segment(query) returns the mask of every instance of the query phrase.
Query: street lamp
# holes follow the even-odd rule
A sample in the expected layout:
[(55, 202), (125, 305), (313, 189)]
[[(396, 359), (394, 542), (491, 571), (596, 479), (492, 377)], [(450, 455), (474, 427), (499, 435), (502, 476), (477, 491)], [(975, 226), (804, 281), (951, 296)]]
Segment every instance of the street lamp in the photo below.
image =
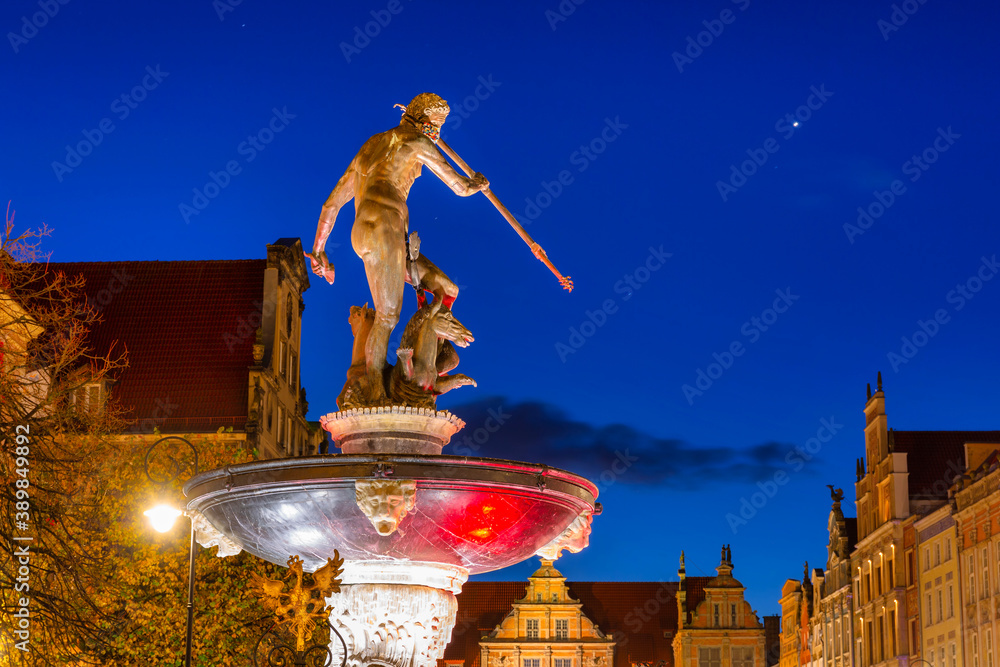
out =
[[(194, 445), (186, 439), (176, 436), (167, 436), (153, 443), (146, 452), (145, 461), (145, 474), (151, 483), (164, 486), (176, 480), (187, 467), (171, 456), (167, 456), (173, 467), (169, 477), (164, 479), (154, 479), (150, 472), (150, 458), (156, 448), (163, 443), (172, 440), (178, 440), (191, 449), (194, 457), (194, 471), (193, 476), (198, 474), (198, 452)], [(191, 667), (193, 628), (193, 607), (195, 572), (195, 527), (191, 520), (189, 555), (186, 644), (185, 655), (185, 667)], [(184, 512), (165, 504), (161, 504), (144, 512), (157, 532), (165, 533), (170, 530), (178, 517), (185, 514)]]

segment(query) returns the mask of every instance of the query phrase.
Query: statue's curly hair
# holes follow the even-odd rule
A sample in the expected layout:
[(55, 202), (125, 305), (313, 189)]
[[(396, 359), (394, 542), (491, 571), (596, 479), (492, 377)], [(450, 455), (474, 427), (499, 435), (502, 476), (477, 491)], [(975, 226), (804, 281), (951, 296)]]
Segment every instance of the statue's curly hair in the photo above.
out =
[(428, 112), (433, 111), (448, 113), (450, 112), (450, 108), (447, 102), (439, 96), (433, 93), (429, 93), (425, 92), (417, 95), (410, 103), (403, 108), (404, 114), (409, 116), (418, 121), (421, 121), (426, 118)]

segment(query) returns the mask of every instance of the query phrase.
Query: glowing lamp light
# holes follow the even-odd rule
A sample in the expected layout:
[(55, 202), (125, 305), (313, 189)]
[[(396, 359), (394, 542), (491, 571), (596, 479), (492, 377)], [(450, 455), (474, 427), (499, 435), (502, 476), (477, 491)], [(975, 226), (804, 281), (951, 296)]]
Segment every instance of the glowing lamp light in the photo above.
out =
[(145, 516), (149, 517), (151, 525), (157, 532), (164, 533), (169, 531), (173, 526), (177, 518), (184, 513), (167, 505), (162, 504), (144, 512)]

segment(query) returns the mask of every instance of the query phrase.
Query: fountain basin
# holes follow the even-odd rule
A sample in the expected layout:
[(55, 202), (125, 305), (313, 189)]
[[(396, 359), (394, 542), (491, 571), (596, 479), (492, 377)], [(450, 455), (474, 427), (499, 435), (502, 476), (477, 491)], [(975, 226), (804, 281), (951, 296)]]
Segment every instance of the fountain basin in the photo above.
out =
[[(541, 465), (495, 459), (425, 455), (341, 454), (255, 462), (213, 470), (195, 476), (184, 486), (188, 510), (202, 513), (216, 529), (256, 556), (283, 566), (292, 553), (302, 558), (305, 570), (316, 570), (337, 550), (346, 561), (344, 583), (373, 582), (373, 574), (380, 571), (386, 583), (411, 581), (456, 591), (470, 574), (487, 572), (522, 562), (562, 533), (582, 513), (594, 511), (597, 488), (586, 479), (565, 471)], [(378, 481), (413, 481), (416, 489), (414, 504), (391, 534), (382, 535), (358, 505), (357, 484)], [(405, 573), (413, 570), (424, 570), (415, 580)]]

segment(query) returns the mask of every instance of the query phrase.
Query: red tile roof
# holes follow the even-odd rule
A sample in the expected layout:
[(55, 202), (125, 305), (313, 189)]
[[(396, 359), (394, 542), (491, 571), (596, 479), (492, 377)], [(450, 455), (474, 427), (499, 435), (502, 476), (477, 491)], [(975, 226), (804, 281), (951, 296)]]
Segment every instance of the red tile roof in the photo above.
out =
[(894, 431), (891, 434), (894, 451), (907, 453), (907, 466), (909, 474), (909, 492), (911, 497), (918, 496), (946, 498), (948, 489), (956, 474), (965, 471), (965, 461), (964, 444), (969, 443), (1000, 443), (1000, 431)]
[(266, 260), (260, 260), (51, 263), (47, 270), (84, 276), (87, 300), (100, 311), (103, 321), (92, 329), (89, 340), (95, 353), (128, 350), (128, 365), (112, 389), (112, 397), (129, 410), (138, 430), (151, 431), (154, 424), (163, 432), (215, 431), (221, 426), (243, 429), (247, 416), (248, 390), (248, 367), (252, 365), (253, 329), (240, 322), (260, 321)]
[[(676, 596), (679, 582), (567, 582), (570, 594), (583, 603), (582, 612), (595, 623), (602, 632), (617, 639), (614, 667), (628, 667), (635, 662), (653, 662), (666, 661), (666, 667), (673, 666), (672, 640), (678, 626)], [(494, 629), (511, 610), (514, 602), (524, 598), (528, 582), (472, 582), (466, 583), (458, 597), (458, 613), (455, 629), (445, 654), (444, 660), (465, 660), (465, 667), (480, 667), (479, 639)], [(687, 577), (688, 610), (704, 599), (704, 585), (711, 577)]]

